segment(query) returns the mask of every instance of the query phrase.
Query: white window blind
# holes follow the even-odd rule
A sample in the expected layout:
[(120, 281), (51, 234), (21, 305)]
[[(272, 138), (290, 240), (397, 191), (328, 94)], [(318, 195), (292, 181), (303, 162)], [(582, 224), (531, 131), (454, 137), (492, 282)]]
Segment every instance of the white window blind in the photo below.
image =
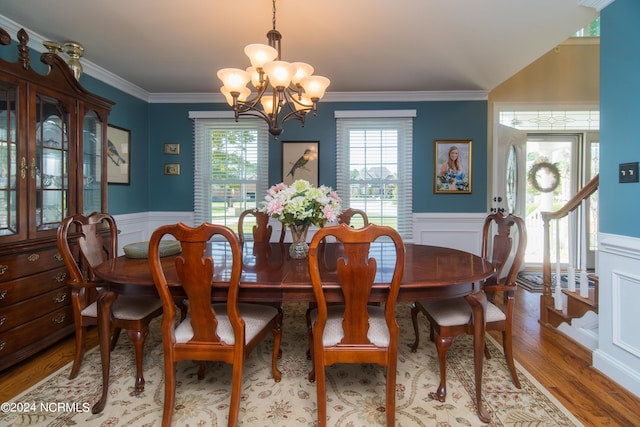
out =
[(226, 225), (236, 230), (239, 214), (246, 209), (255, 208), (260, 195), (266, 194), (268, 179), (268, 129), (264, 121), (256, 119), (247, 119), (237, 122), (232, 118), (224, 118), (214, 112), (192, 112), (189, 117), (194, 120), (194, 225), (208, 222)]
[(415, 110), (387, 112), (371, 111), (345, 112), (336, 112), (337, 124), (337, 191), (343, 199), (345, 207), (364, 209), (372, 223), (392, 226), (406, 239), (412, 239), (412, 126)]

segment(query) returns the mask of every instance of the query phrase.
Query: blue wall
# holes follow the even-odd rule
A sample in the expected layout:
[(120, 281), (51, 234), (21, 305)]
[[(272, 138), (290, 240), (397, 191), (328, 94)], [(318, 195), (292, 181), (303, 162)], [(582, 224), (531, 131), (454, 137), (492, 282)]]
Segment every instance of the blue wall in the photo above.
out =
[[(303, 128), (297, 121), (287, 122), (278, 141), (270, 139), (269, 185), (282, 181), (281, 141), (293, 141), (308, 140), (319, 141), (320, 183), (335, 187), (336, 179), (335, 149), (336, 145), (336, 122), (334, 116), (335, 110), (371, 110), (416, 109), (418, 114), (414, 120), (413, 177), (414, 212), (486, 212), (487, 186), (487, 101), (439, 101), (435, 102), (390, 103), (375, 102), (343, 103), (320, 103), (317, 117), (308, 117)], [(150, 172), (149, 211), (190, 211), (193, 205), (192, 183), (193, 179), (193, 128), (187, 112), (199, 110), (218, 110), (229, 111), (227, 105), (199, 104), (150, 104), (151, 123), (149, 160), (152, 166)], [(472, 170), (472, 195), (447, 194), (433, 195), (433, 167), (434, 143), (435, 139), (471, 139), (473, 159)], [(164, 176), (163, 163), (181, 163), (181, 176)], [(164, 142), (177, 142), (181, 144), (180, 156), (163, 155)]]
[(601, 82), (600, 86), (601, 114), (600, 188), (599, 193), (600, 221), (600, 232), (636, 237), (640, 237), (640, 224), (637, 219), (640, 210), (640, 183), (618, 183), (618, 164), (630, 162), (640, 161), (640, 65), (640, 37), (637, 31), (637, 22), (640, 17), (640, 3), (636, 0), (616, 0), (601, 11)]

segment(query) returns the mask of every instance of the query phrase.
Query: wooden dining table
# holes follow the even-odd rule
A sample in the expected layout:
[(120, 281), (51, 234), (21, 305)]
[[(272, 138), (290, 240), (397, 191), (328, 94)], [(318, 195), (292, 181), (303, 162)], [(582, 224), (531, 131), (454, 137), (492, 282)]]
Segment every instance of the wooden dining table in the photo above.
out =
[[(484, 423), (491, 419), (482, 404), (482, 370), (485, 342), (485, 324), (486, 296), (479, 286), (479, 282), (494, 274), (494, 267), (490, 262), (474, 254), (451, 248), (405, 243), (405, 269), (397, 301), (438, 300), (465, 296), (473, 311), (474, 321), (474, 365), (477, 414)], [(254, 243), (249, 241), (243, 244), (243, 268), (240, 286), (239, 299), (244, 302), (314, 302), (314, 296), (306, 259), (292, 259), (288, 253), (289, 243)], [(107, 401), (110, 366), (110, 352), (109, 345), (111, 308), (118, 295), (158, 296), (151, 274), (148, 259), (121, 256), (105, 262), (97, 267), (94, 274), (106, 284), (98, 299), (98, 328), (103, 380), (101, 397), (92, 408), (93, 413), (102, 412)], [(395, 250), (392, 243), (384, 242), (371, 244), (370, 254), (377, 259), (378, 269), (371, 295), (371, 301), (384, 301), (394, 268)], [(221, 242), (211, 242), (208, 249), (214, 260), (212, 301), (225, 300), (227, 284), (231, 269), (231, 252), (228, 244)], [(336, 243), (325, 243), (322, 249), (321, 278), (330, 287), (335, 282), (335, 291), (328, 294), (327, 301), (340, 301), (341, 297), (335, 269), (341, 246)], [(172, 293), (178, 298), (185, 296), (175, 272), (174, 262), (176, 255), (161, 258)]]

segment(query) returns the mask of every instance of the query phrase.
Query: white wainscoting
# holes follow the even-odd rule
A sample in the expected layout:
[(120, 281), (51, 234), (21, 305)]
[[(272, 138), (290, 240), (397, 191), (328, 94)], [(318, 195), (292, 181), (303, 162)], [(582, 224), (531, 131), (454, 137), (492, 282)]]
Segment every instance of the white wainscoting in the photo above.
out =
[(193, 225), (194, 217), (192, 212), (144, 212), (140, 213), (117, 215), (113, 215), (119, 231), (118, 240), (118, 253), (123, 254), (122, 248), (129, 243), (148, 241), (153, 231), (161, 225), (182, 222), (188, 225)]
[(413, 242), (419, 244), (450, 247), (480, 255), (482, 244), (482, 229), (487, 213), (419, 213), (413, 215)]
[(638, 307), (640, 300), (640, 239), (624, 236), (600, 233), (598, 237), (599, 244), (598, 253), (599, 297), (599, 344), (593, 355), (593, 366), (636, 395), (640, 397), (640, 335), (637, 330), (640, 323), (640, 311)]

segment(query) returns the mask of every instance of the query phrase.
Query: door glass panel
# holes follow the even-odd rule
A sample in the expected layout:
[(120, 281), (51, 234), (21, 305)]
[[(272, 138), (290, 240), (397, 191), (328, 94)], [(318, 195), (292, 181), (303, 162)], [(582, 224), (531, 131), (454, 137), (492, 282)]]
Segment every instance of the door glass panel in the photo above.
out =
[(15, 85), (4, 82), (0, 82), (0, 235), (10, 235), (17, 234), (17, 193), (16, 183), (18, 174), (16, 158), (17, 158), (17, 148), (16, 115), (14, 110), (16, 103), (16, 94), (17, 90)]
[(83, 174), (83, 212), (86, 216), (92, 212), (100, 212), (103, 210), (101, 204), (102, 156), (102, 144), (103, 124), (94, 110), (85, 115), (83, 122), (83, 139), (82, 143), (83, 151), (83, 166), (82, 170)]
[[(526, 264), (542, 264), (543, 258), (543, 225), (541, 212), (551, 212), (558, 211), (576, 192), (573, 166), (575, 162), (574, 157), (579, 140), (579, 136), (570, 134), (564, 135), (541, 135), (530, 134), (527, 141), (527, 159), (526, 163), (527, 177), (526, 206), (526, 222), (528, 241), (525, 257)], [(559, 250), (560, 262), (567, 263), (569, 258), (569, 240), (565, 237), (560, 239)], [(557, 261), (556, 237), (557, 229), (553, 220), (550, 230), (551, 254), (552, 263)], [(568, 220), (566, 216), (560, 222), (559, 236), (568, 236)]]
[(61, 102), (53, 98), (39, 95), (36, 100), (36, 155), (31, 170), (36, 186), (36, 230), (44, 230), (55, 229), (63, 218), (67, 216), (68, 206), (67, 198), (69, 173), (68, 166), (69, 155), (68, 136), (68, 116)]

